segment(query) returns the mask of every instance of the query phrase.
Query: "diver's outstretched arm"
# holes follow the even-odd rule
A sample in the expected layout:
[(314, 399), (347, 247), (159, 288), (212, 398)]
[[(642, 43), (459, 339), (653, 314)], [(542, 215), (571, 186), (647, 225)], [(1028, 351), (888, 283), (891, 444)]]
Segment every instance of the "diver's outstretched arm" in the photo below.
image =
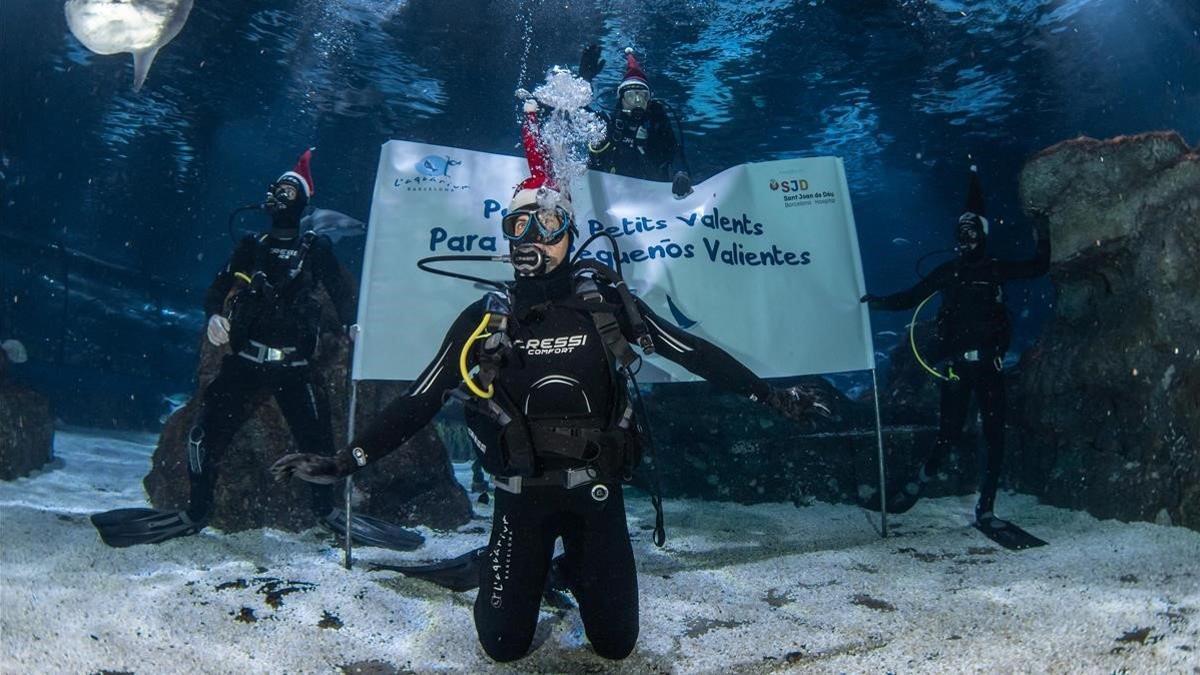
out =
[[(804, 420), (814, 415), (830, 416), (830, 408), (816, 392), (796, 388), (776, 389), (723, 349), (674, 325), (658, 316), (639, 298), (637, 302), (639, 312), (645, 321), (657, 353), (723, 389), (769, 406), (789, 419)], [(621, 326), (628, 339), (632, 332), (624, 319)]]
[(589, 44), (582, 49), (578, 73), (580, 78), (590, 83), (599, 72), (602, 71), (606, 64), (606, 60), (600, 58), (600, 48), (598, 44)]
[[(655, 314), (639, 297), (637, 306), (653, 341), (656, 353), (682, 366), (686, 369), (725, 390), (759, 401), (765, 401), (771, 390), (770, 385), (755, 374), (731, 355), (719, 347), (674, 325)], [(626, 329), (626, 322), (622, 315), (622, 328)]]
[(1035, 214), (1035, 223), (1033, 234), (1036, 244), (1036, 252), (1033, 258), (1020, 261), (995, 261), (995, 269), (999, 281), (1034, 278), (1042, 276), (1048, 272), (1051, 254), (1048, 227), (1044, 214)]
[[(430, 422), (443, 405), (445, 392), (461, 383), (459, 355), (483, 315), (481, 300), (462, 312), (448, 332), (434, 359), (414, 382), (406, 393), (390, 403), (365, 431), (352, 440), (348, 446), (331, 457), (308, 454), (289, 454), (279, 459), (270, 469), (280, 481), (294, 476), (310, 482), (320, 483), (346, 476), (392, 452)], [(469, 354), (467, 368), (476, 364)]]
[(950, 273), (952, 262), (940, 266), (914, 286), (904, 291), (885, 296), (864, 295), (860, 301), (869, 303), (871, 309), (880, 310), (902, 310), (914, 307), (923, 300), (942, 288)]

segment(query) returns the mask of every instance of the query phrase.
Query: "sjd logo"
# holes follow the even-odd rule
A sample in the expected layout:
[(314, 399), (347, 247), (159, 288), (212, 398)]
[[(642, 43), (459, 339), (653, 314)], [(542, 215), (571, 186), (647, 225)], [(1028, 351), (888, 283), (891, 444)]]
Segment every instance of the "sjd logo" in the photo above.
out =
[(448, 172), (451, 167), (461, 165), (462, 161), (454, 160), (447, 156), (427, 156), (418, 162), (416, 166), (416, 171), (422, 175), (432, 177), (439, 177), (443, 176), (448, 177)]
[(809, 184), (807, 180), (801, 179), (786, 179), (779, 181), (772, 179), (770, 185), (771, 190), (780, 190), (785, 193), (794, 192), (805, 192), (809, 190)]

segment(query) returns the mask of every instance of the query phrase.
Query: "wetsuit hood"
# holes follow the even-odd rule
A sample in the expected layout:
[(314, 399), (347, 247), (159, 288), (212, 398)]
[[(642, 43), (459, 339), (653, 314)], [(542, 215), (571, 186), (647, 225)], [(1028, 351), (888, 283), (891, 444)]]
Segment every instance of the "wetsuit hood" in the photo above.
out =
[(522, 318), (535, 308), (571, 297), (574, 291), (571, 271), (572, 265), (565, 260), (547, 274), (528, 277), (517, 277), (512, 291), (514, 313), (518, 318)]
[(986, 251), (986, 242), (988, 230), (987, 220), (978, 214), (971, 212), (965, 212), (959, 219), (956, 232), (956, 249), (962, 259), (968, 262), (974, 262), (984, 258)]

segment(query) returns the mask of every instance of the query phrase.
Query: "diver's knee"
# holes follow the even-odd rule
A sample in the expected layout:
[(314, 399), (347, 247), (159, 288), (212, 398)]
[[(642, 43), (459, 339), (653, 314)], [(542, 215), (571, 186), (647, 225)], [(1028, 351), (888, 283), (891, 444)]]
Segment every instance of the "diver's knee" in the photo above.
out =
[(484, 650), (491, 659), (500, 663), (515, 661), (524, 657), (528, 652), (533, 640), (533, 634), (525, 635), (503, 632), (496, 632), (478, 631), (479, 641)]
[(594, 636), (589, 632), (588, 637), (594, 651), (601, 657), (612, 660), (622, 660), (629, 656), (635, 648), (638, 636), (637, 626), (627, 630), (607, 630), (601, 635)]

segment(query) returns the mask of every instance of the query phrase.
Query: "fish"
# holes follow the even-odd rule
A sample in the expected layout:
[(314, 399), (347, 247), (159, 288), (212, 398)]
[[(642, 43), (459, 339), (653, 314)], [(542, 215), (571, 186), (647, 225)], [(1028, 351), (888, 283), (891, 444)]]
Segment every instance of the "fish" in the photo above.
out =
[(892, 240), (893, 245), (901, 246), (910, 245), (911, 241), (905, 238), (897, 237)]
[(898, 337), (898, 333), (894, 331), (887, 330), (883, 331), (876, 332), (876, 336), (881, 337)]
[(159, 417), (159, 422), (165, 424), (168, 419), (177, 411), (185, 406), (190, 400), (190, 395), (181, 392), (162, 396), (162, 401), (168, 405), (168, 411)]
[(7, 339), (0, 343), (0, 348), (5, 354), (9, 361), (15, 364), (25, 363), (28, 359), (27, 351), (22, 343), (15, 339)]
[(131, 52), (134, 62), (133, 91), (139, 91), (143, 85), (157, 53), (182, 30), (193, 4), (193, 0), (67, 0), (64, 6), (68, 29), (90, 51), (103, 55)]
[(317, 208), (302, 218), (300, 225), (301, 230), (310, 230), (319, 235), (327, 236), (335, 243), (345, 238), (363, 236), (366, 232), (366, 224), (345, 214), (334, 210)]

